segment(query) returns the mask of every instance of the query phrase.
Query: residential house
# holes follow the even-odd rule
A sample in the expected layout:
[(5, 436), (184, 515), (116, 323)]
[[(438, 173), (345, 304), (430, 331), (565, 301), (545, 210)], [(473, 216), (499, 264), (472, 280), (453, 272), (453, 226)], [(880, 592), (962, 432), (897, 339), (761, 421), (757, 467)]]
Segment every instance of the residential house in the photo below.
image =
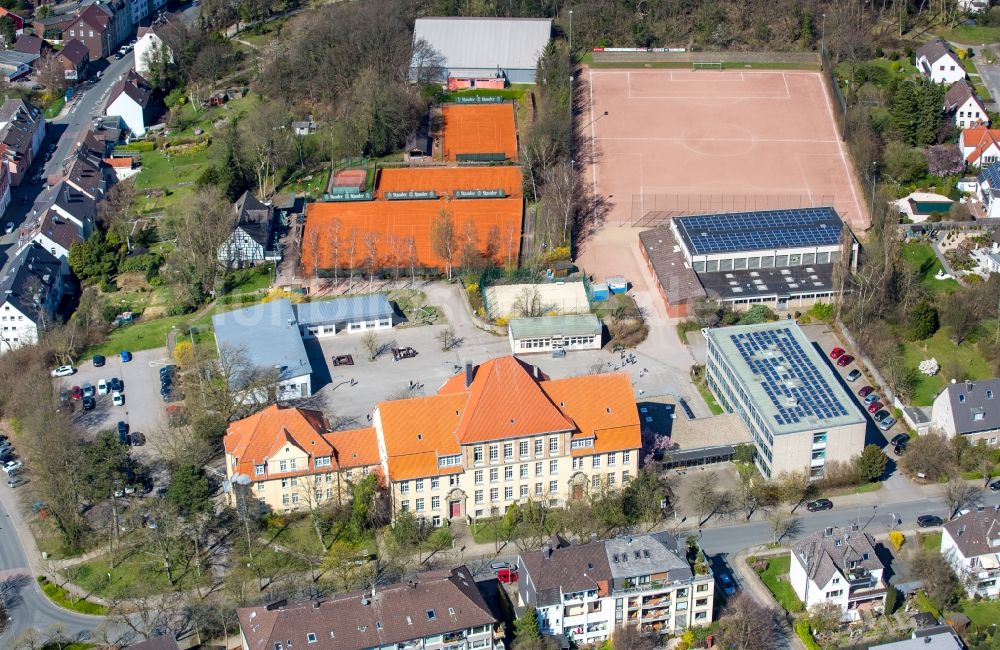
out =
[(952, 628), (948, 625), (936, 625), (931, 627), (913, 630), (909, 639), (871, 646), (868, 650), (965, 650), (966, 646)]
[(304, 338), (316, 337), (321, 338), (347, 333), (358, 333), (374, 330), (391, 328), (395, 321), (395, 310), (385, 294), (378, 293), (311, 301), (293, 306), (300, 330)]
[(988, 218), (1000, 218), (1000, 201), (996, 200), (1000, 197), (1000, 162), (995, 162), (982, 170), (976, 180), (974, 192), (982, 204)]
[(130, 69), (113, 87), (110, 92), (105, 109), (106, 116), (119, 116), (135, 137), (141, 137), (145, 135), (147, 126), (151, 117), (152, 103), (152, 87), (145, 79)]
[(47, 328), (54, 320), (64, 292), (64, 276), (69, 273), (67, 262), (56, 258), (38, 244), (24, 248), (15, 255), (0, 272), (0, 355), (19, 347), (37, 343), (40, 332)]
[(551, 380), (538, 368), (511, 356), (495, 358), (456, 374), (433, 395), (379, 402), (370, 417), (377, 434), (383, 473), (390, 485), (394, 511), (410, 511), (437, 526), (450, 520), (468, 520), (500, 515), (512, 504), (539, 500), (556, 507), (605, 489), (618, 489), (637, 475), (642, 433), (631, 380), (625, 373), (610, 373)]
[(104, 173), (104, 166), (102, 160), (88, 153), (83, 147), (80, 147), (62, 162), (62, 180), (71, 188), (83, 194), (94, 201), (99, 201), (104, 197), (107, 187), (107, 180)]
[(21, 184), (31, 164), (37, 155), (45, 136), (45, 120), (41, 111), (27, 104), (23, 99), (7, 99), (0, 108), (0, 151), (10, 173), (10, 182), (15, 187)]
[(26, 54), (32, 55), (38, 58), (47, 51), (52, 49), (50, 45), (44, 40), (34, 35), (26, 34), (19, 37), (12, 48), (16, 51)]
[(66, 80), (81, 81), (87, 78), (90, 61), (89, 49), (78, 39), (74, 38), (65, 43), (62, 49), (55, 55), (59, 64), (63, 68)]
[(954, 382), (946, 386), (933, 402), (931, 417), (933, 429), (949, 438), (961, 436), (973, 444), (982, 441), (987, 444), (995, 446), (1000, 436), (1000, 379), (988, 379), (990, 380)]
[(503, 627), (498, 604), (488, 602), (469, 569), (465, 565), (452, 569), (418, 574), (406, 582), (289, 605), (285, 600), (262, 606), (237, 609), (243, 650), (293, 650), (300, 647), (318, 650), (368, 650), (372, 648), (408, 650), (443, 650), (473, 648), (481, 650), (503, 650)]
[(67, 180), (63, 179), (47, 190), (35, 201), (37, 206), (49, 206), (63, 218), (72, 222), (82, 229), (87, 230), (96, 222), (97, 208), (97, 201), (72, 185)]
[(236, 221), (233, 232), (219, 248), (218, 257), (220, 262), (230, 267), (239, 267), (255, 265), (270, 260), (277, 260), (281, 258), (277, 250), (277, 243), (274, 239), (274, 214), (271, 206), (261, 202), (248, 190), (235, 202)]
[(995, 598), (1000, 596), (1000, 585), (998, 581), (1000, 574), (1000, 514), (997, 507), (991, 506), (982, 510), (972, 509), (963, 513), (946, 523), (943, 527), (940, 552), (958, 576), (969, 597)]
[(87, 48), (91, 60), (105, 58), (111, 55), (132, 31), (133, 23), (129, 3), (124, 0), (101, 0), (83, 7), (72, 21), (62, 30), (64, 39), (80, 39)]
[(4, 213), (11, 200), (11, 178), (9, 168), (4, 164), (0, 164), (0, 215), (1, 217)]
[(986, 107), (977, 95), (972, 85), (965, 79), (961, 79), (952, 85), (946, 93), (944, 111), (952, 116), (955, 126), (962, 129), (978, 126), (989, 126), (990, 122)]
[(967, 164), (974, 167), (985, 168), (1000, 159), (1000, 129), (992, 129), (985, 127), (974, 127), (964, 129), (959, 135), (959, 146)]
[(936, 83), (951, 84), (966, 77), (965, 70), (961, 60), (950, 48), (946, 42), (940, 39), (935, 39), (916, 50), (915, 59), (917, 69), (927, 78)]
[(64, 38), (64, 32), (73, 24), (77, 21), (77, 15), (69, 13), (51, 13), (44, 18), (35, 18), (32, 27), (36, 35), (40, 35), (44, 40), (50, 44), (60, 44)]
[[(20, 15), (5, 8), (0, 7), (0, 18), (5, 17), (12, 21), (15, 27), (15, 35), (19, 37), (23, 34), (25, 19)], [(14, 44), (7, 44), (7, 47), (12, 47)]]
[(536, 607), (540, 631), (545, 635), (562, 636), (577, 645), (597, 644), (612, 638), (616, 627), (634, 625), (644, 634), (676, 634), (690, 627), (709, 625), (713, 619), (714, 579), (707, 565), (696, 573), (685, 558), (686, 547), (669, 532), (635, 535), (571, 546), (555, 537), (540, 550), (518, 555), (518, 606)]
[[(261, 510), (282, 511), (302, 509), (311, 510), (322, 504), (339, 503), (349, 499), (352, 485), (370, 473), (379, 471), (378, 445), (372, 427), (335, 431), (320, 411), (272, 405), (255, 414), (230, 424), (224, 439), (227, 478), (235, 485), (246, 485), (247, 496), (257, 501)], [(239, 497), (230, 493), (231, 500)]]
[(314, 120), (312, 114), (306, 116), (305, 120), (292, 122), (291, 126), (295, 135), (298, 136), (305, 136), (313, 134), (317, 129), (317, 124)]
[(990, 5), (990, 0), (956, 0), (956, 6), (958, 10), (972, 14), (978, 13), (989, 9)]
[(887, 590), (887, 583), (883, 580), (884, 566), (876, 553), (874, 539), (868, 533), (857, 530), (857, 525), (850, 528), (825, 528), (797, 541), (792, 545), (789, 580), (795, 593), (808, 610), (819, 603), (829, 602), (838, 605), (842, 611), (842, 621), (860, 621), (862, 610), (883, 609)]
[(36, 55), (23, 53), (12, 49), (10, 50), (0, 50), (0, 75), (8, 82), (12, 82), (17, 80), (30, 74), (32, 67), (38, 58)]
[(68, 261), (69, 250), (73, 244), (84, 240), (94, 231), (94, 225), (92, 221), (88, 221), (82, 226), (65, 218), (56, 209), (47, 209), (40, 218), (19, 229), (18, 250), (27, 246), (36, 245), (40, 246), (58, 259)]
[(749, 430), (754, 443), (756, 464), (762, 475), (769, 478), (788, 472), (808, 472), (813, 479), (823, 478), (828, 463), (835, 461), (847, 463), (864, 449), (868, 418), (862, 415), (836, 375), (793, 320), (782, 320), (770, 323), (703, 330), (707, 341), (706, 381), (710, 389), (725, 410), (737, 414)]
[(141, 75), (145, 76), (149, 73), (151, 61), (155, 61), (164, 55), (167, 61), (173, 62), (173, 54), (157, 31), (167, 24), (166, 18), (149, 27), (139, 27), (136, 43), (133, 50), (134, 62), (134, 68)]
[(114, 157), (108, 157), (103, 159), (103, 163), (108, 166), (115, 177), (115, 181), (121, 181), (137, 174), (141, 171), (141, 160), (130, 156), (116, 156)]

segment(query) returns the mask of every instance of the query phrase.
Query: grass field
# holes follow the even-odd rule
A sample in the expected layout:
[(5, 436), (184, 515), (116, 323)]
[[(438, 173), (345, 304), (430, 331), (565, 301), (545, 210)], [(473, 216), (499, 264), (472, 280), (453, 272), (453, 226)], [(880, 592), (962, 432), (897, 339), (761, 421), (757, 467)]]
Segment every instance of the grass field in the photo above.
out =
[[(902, 347), (903, 360), (906, 367), (916, 369), (921, 361), (934, 357), (942, 365), (946, 362), (960, 364), (967, 374), (968, 378), (976, 380), (985, 379), (992, 376), (990, 365), (980, 355), (975, 345), (968, 341), (957, 347), (949, 337), (949, 328), (943, 327), (930, 338), (922, 341), (906, 342)], [(917, 406), (930, 406), (948, 381), (943, 372), (939, 372), (936, 376), (929, 376), (917, 373), (913, 394), (913, 404)]]
[(976, 47), (986, 43), (992, 43), (1000, 40), (1000, 27), (991, 27), (974, 25), (970, 26), (966, 25), (960, 25), (949, 29), (943, 28), (936, 30), (936, 35), (945, 40), (972, 46)]
[[(70, 581), (89, 592), (103, 596), (132, 597), (144, 594), (164, 592), (171, 588), (183, 590), (211, 584), (212, 577), (209, 571), (203, 570), (200, 580), (194, 567), (185, 567), (179, 563), (172, 568), (175, 584), (171, 587), (168, 581), (161, 558), (145, 552), (140, 548), (135, 548), (112, 569), (106, 555), (65, 569), (65, 574)], [(111, 579), (106, 578), (110, 572)]]
[(803, 604), (796, 595), (789, 581), (788, 577), (790, 566), (790, 555), (767, 558), (768, 568), (758, 574), (763, 582), (775, 597), (779, 604), (788, 612), (798, 612), (803, 611)]
[(939, 552), (942, 536), (941, 530), (936, 532), (926, 533), (918, 533), (918, 540), (921, 548), (933, 552)]
[(713, 415), (721, 415), (725, 410), (719, 405), (714, 396), (706, 385), (702, 381), (695, 384), (698, 391)]
[(77, 599), (64, 589), (57, 585), (50, 582), (40, 575), (37, 579), (42, 591), (50, 601), (62, 608), (79, 613), (88, 615), (101, 616), (105, 615), (107, 612), (106, 608), (100, 604), (91, 602), (84, 599)]
[[(142, 169), (136, 178), (137, 195), (135, 201), (135, 207), (142, 213), (160, 212), (173, 205), (182, 204), (195, 193), (195, 182), (209, 165), (212, 146), (197, 153), (168, 157), (161, 151), (144, 152), (141, 157)], [(154, 189), (164, 190), (164, 196), (147, 195), (145, 191)]]
[(143, 321), (114, 329), (104, 342), (87, 350), (83, 356), (88, 357), (97, 354), (108, 356), (114, 355), (123, 350), (134, 352), (162, 347), (166, 346), (166, 337), (171, 328), (178, 326), (190, 319), (192, 314), (162, 317), (147, 321)]
[(1000, 601), (990, 600), (975, 601), (967, 600), (960, 604), (959, 609), (975, 624), (986, 626), (993, 625), (1000, 625)]
[(922, 243), (911, 243), (903, 245), (902, 252), (904, 260), (919, 273), (921, 284), (934, 293), (953, 293), (959, 286), (958, 281), (953, 279), (940, 280), (934, 279), (937, 272), (942, 270), (942, 266), (930, 245)]
[(56, 117), (61, 111), (65, 104), (65, 96), (61, 96), (56, 99), (45, 108), (44, 113), (45, 118), (52, 119)]

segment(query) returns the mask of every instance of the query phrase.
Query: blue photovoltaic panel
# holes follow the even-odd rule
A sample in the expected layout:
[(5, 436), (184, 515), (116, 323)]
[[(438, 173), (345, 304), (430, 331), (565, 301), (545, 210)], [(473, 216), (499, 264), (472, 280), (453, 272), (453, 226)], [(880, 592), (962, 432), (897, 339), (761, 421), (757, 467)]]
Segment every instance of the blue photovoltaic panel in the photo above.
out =
[(834, 209), (830, 207), (809, 208), (733, 213), (713, 215), (674, 217), (678, 231), (692, 255), (801, 247), (834, 246), (840, 243), (842, 222)]
[(847, 409), (836, 397), (830, 385), (809, 358), (806, 352), (787, 329), (744, 332), (729, 336), (752, 373), (761, 377), (761, 385), (777, 412), (773, 417), (778, 425), (793, 425), (808, 417), (827, 419), (849, 415)]

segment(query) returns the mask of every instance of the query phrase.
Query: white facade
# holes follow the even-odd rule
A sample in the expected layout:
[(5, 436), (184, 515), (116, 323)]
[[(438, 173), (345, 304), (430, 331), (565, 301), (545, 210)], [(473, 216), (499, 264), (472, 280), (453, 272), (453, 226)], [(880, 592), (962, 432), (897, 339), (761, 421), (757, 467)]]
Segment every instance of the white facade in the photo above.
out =
[(341, 325), (338, 330), (338, 324), (334, 322), (323, 324), (315, 324), (301, 327), (302, 334), (304, 338), (326, 338), (334, 336), (339, 332), (343, 334), (356, 334), (373, 330), (392, 329), (392, 318), (384, 318), (386, 319), (352, 321), (345, 327)]
[(219, 247), (218, 258), (220, 262), (233, 266), (254, 265), (265, 261), (265, 248), (245, 231), (242, 227), (237, 226), (227, 240)]
[(512, 353), (516, 354), (539, 353), (550, 352), (556, 348), (568, 351), (581, 350), (599, 350), (602, 346), (602, 338), (600, 334), (561, 336), (547, 336), (515, 338), (513, 333), (509, 328), (508, 335)]
[(145, 135), (146, 131), (144, 111), (142, 106), (135, 101), (123, 91), (105, 110), (105, 115), (120, 117), (134, 136), (141, 137)]
[(5, 302), (0, 308), (0, 354), (28, 345), (35, 345), (38, 341), (38, 325), (16, 308)]
[[(158, 57), (160, 50), (165, 46), (163, 41), (154, 31), (147, 31), (142, 37), (137, 40), (133, 50), (135, 70), (145, 78), (148, 74), (150, 57)], [(171, 53), (168, 47), (167, 51), (168, 61), (173, 62), (172, 51)]]
[(997, 580), (1000, 575), (1000, 562), (997, 554), (1000, 550), (1000, 537), (989, 540), (990, 545), (995, 545), (998, 551), (967, 557), (963, 554), (947, 526), (942, 530), (941, 549), (941, 554), (948, 562), (962, 583), (969, 597), (980, 596), (986, 598), (997, 598), (1000, 594), (1000, 585)]
[(861, 619), (860, 611), (855, 605), (858, 600), (876, 600), (883, 604), (886, 592), (882, 584), (883, 569), (874, 570), (862, 578), (853, 579), (838, 570), (822, 585), (808, 577), (805, 567), (793, 551), (791, 557), (789, 578), (793, 589), (807, 610), (818, 604), (827, 602), (835, 604), (842, 609), (842, 621), (853, 622)]
[(990, 122), (988, 115), (976, 97), (970, 97), (955, 110), (954, 119), (955, 126), (961, 129), (972, 127), (981, 124), (989, 126)]
[(68, 255), (69, 251), (61, 244), (51, 239), (40, 231), (36, 231), (31, 238), (20, 243), (21, 248), (27, 245), (31, 245), (36, 243), (57, 258), (63, 260), (68, 260)]
[(948, 54), (938, 57), (935, 61), (931, 61), (925, 56), (921, 56), (916, 59), (916, 67), (920, 70), (934, 82), (949, 85), (966, 77), (965, 70), (957, 56), (951, 52), (946, 53)]

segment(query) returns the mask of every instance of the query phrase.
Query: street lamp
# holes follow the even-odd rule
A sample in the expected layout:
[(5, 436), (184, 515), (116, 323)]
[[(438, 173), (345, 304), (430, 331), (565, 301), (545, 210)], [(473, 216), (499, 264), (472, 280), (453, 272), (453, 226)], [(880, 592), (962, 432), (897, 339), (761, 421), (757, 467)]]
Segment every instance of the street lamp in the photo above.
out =
[(825, 13), (822, 14), (821, 31), (821, 51), (825, 57), (826, 48), (825, 47)]
[(573, 58), (573, 11), (571, 8), (569, 11), (569, 49), (570, 61), (572, 64)]

